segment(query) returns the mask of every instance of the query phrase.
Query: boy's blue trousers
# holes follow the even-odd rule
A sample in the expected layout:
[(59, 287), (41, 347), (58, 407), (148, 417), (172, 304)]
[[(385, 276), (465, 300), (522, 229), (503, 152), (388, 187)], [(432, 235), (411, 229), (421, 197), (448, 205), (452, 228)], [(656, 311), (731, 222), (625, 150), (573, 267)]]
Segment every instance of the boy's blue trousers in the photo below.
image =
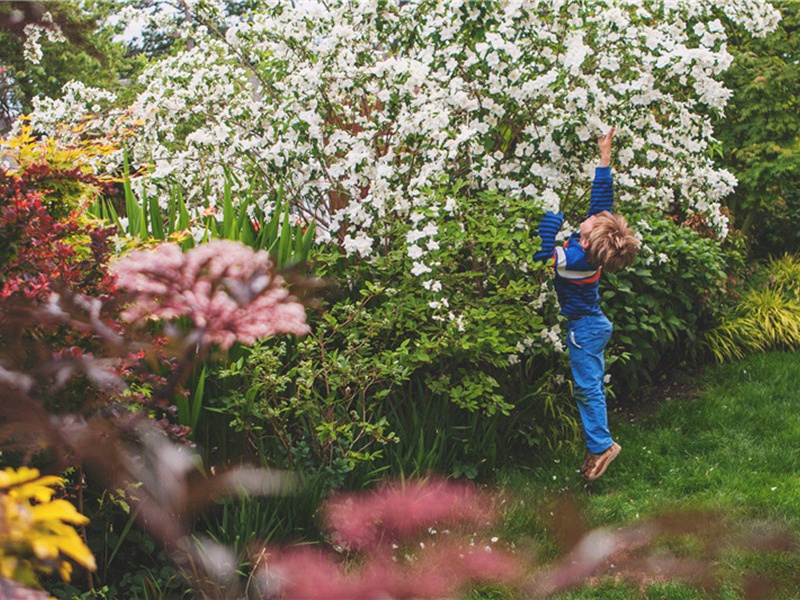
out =
[(596, 454), (602, 453), (613, 444), (608, 425), (604, 380), (604, 350), (610, 339), (613, 327), (610, 321), (603, 315), (587, 315), (576, 319), (568, 321), (568, 343), (570, 362), (574, 383), (574, 394), (581, 417), (587, 447), (590, 452)]

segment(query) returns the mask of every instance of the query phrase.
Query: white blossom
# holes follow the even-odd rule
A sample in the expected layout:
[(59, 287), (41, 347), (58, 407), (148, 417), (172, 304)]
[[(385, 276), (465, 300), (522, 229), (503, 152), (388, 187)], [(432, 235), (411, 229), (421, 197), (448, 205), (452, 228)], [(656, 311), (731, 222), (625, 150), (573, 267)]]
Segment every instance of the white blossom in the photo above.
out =
[(413, 267), (411, 270), (411, 275), (418, 276), (427, 273), (431, 272), (431, 268), (425, 264), (418, 261), (413, 261)]

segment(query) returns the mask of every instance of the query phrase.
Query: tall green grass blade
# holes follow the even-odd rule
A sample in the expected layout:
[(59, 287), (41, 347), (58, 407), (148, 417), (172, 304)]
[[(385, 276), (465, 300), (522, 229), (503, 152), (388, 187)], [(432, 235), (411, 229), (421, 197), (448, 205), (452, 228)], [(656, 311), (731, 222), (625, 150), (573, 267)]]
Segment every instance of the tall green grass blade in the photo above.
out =
[(150, 208), (149, 212), (152, 236), (157, 239), (162, 240), (166, 239), (164, 232), (164, 224), (160, 206), (156, 197), (150, 197)]
[(241, 242), (251, 246), (253, 245), (255, 231), (252, 225), (249, 213), (250, 206), (254, 203), (254, 199), (252, 193), (248, 193), (244, 198), (238, 207), (238, 213), (236, 221), (236, 227), (237, 237)]
[(122, 232), (122, 226), (117, 213), (113, 205), (110, 201), (103, 201), (103, 215), (105, 219), (110, 221), (114, 223), (117, 227), (118, 231)]
[(139, 511), (137, 509), (136, 511), (132, 511), (128, 520), (120, 533), (117, 541), (105, 564), (106, 571), (109, 568), (125, 541), (138, 515)]
[(281, 228), (277, 257), (277, 266), (282, 267), (287, 266), (291, 255), (292, 229), (290, 221), (290, 213), (287, 206), (284, 216), (283, 224)]
[(210, 215), (205, 219), (206, 226), (206, 230), (205, 234), (203, 238), (203, 242), (209, 241), (211, 239), (218, 239), (219, 237), (218, 223), (215, 217)]
[(123, 157), (124, 176), (123, 187), (124, 192), (126, 213), (128, 220), (127, 234), (132, 237), (141, 237), (142, 233), (142, 223), (143, 217), (141, 207), (135, 197), (130, 184), (130, 170), (127, 152), (124, 152)]
[(114, 207), (110, 200), (103, 198), (98, 198), (96, 208), (97, 212), (92, 214), (115, 225), (120, 233), (124, 233), (124, 230)]
[(185, 201), (183, 197), (182, 191), (178, 188), (178, 194), (177, 201), (178, 212), (177, 231), (183, 231), (188, 229), (190, 221), (189, 215), (186, 206)]
[(268, 249), (272, 254), (274, 245), (278, 238), (278, 231), (280, 224), (280, 218), (282, 213), (280, 204), (276, 203), (274, 210), (269, 222), (262, 229), (262, 236), (260, 242), (260, 249)]
[(236, 216), (233, 205), (232, 192), (232, 184), (229, 170), (226, 169), (226, 174), (223, 191), (223, 215), (221, 237), (222, 239), (237, 240), (236, 220)]
[(98, 218), (102, 218), (103, 206), (103, 199), (99, 196), (87, 206), (87, 211), (90, 215)]
[(166, 228), (168, 236), (175, 232), (177, 223), (176, 222), (178, 211), (178, 207), (179, 199), (181, 194), (180, 189), (175, 186), (170, 189), (170, 195), (167, 209)]
[(188, 424), (194, 430), (198, 423), (203, 404), (204, 390), (207, 372), (205, 366), (204, 366), (198, 379), (195, 390), (191, 407), (190, 420)]
[(238, 229), (239, 231), (239, 240), (244, 244), (253, 247), (255, 247), (258, 235), (252, 223), (249, 219), (246, 219)]
[(140, 205), (141, 224), (139, 237), (144, 240), (148, 239), (150, 230), (149, 225), (149, 212), (150, 200), (145, 196), (143, 196)]
[(297, 259), (303, 262), (307, 262), (312, 244), (315, 238), (315, 224), (312, 220), (308, 225), (306, 230), (302, 237), (302, 241), (299, 253)]
[(186, 425), (189, 423), (191, 416), (191, 409), (188, 398), (183, 394), (176, 394), (177, 419), (179, 424)]
[(277, 255), (280, 238), (277, 238), (272, 241), (271, 245), (267, 248), (266, 249), (270, 255), (275, 256)]
[(303, 239), (304, 233), (302, 227), (303, 226), (299, 224), (294, 227), (292, 232), (294, 239), (294, 246), (292, 254), (292, 262), (301, 262), (302, 258)]

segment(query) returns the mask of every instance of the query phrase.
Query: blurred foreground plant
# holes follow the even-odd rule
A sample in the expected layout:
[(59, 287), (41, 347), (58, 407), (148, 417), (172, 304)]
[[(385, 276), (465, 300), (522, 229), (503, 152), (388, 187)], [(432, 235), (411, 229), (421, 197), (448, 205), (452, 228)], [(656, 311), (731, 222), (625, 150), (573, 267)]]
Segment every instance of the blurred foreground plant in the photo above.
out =
[[(285, 290), (283, 278), (273, 273), (269, 256), (233, 243), (213, 242), (185, 253), (169, 245), (127, 256), (115, 264), (119, 289), (131, 294), (108, 298), (88, 297), (62, 287), (41, 304), (10, 297), (4, 305), (0, 328), (0, 379), (3, 385), (0, 406), (0, 438), (5, 449), (24, 453), (23, 461), (37, 453), (60, 469), (80, 464), (112, 490), (123, 489), (141, 526), (160, 542), (197, 591), (208, 596), (239, 597), (235, 585), (235, 558), (218, 545), (193, 539), (189, 526), (194, 513), (217, 495), (242, 491), (257, 494), (278, 493), (287, 490), (287, 476), (249, 467), (233, 469), (214, 476), (203, 474), (190, 448), (170, 442), (144, 411), (125, 401), (131, 374), (123, 371), (138, 357), (146, 364), (156, 356), (152, 323), (137, 330), (127, 329), (110, 319), (123, 305), (122, 319), (140, 326), (152, 320), (165, 321), (161, 332), (168, 342), (162, 352), (173, 353), (177, 359), (171, 377), (151, 391), (153, 402), (170, 402), (190, 365), (204, 357), (215, 346), (225, 347), (235, 341), (252, 342), (256, 337), (288, 332), (305, 333), (305, 314), (302, 305)], [(77, 412), (55, 414), (48, 410), (48, 399), (57, 396), (73, 379), (94, 390), (93, 403)], [(51, 336), (78, 332), (95, 340), (96, 352), (65, 352), (51, 347)]]
[(79, 513), (71, 503), (63, 499), (52, 499), (55, 492), (54, 486), (63, 486), (63, 479), (55, 476), (40, 476), (39, 470), (23, 467), (17, 470), (8, 467), (0, 472), (0, 576), (32, 586), (37, 586), (36, 573), (49, 574), (57, 571), (64, 580), (69, 581), (73, 568), (66, 556), (91, 571), (96, 569), (94, 557), (73, 526), (85, 525), (89, 520)]
[(118, 287), (133, 294), (133, 299), (121, 314), (124, 320), (134, 323), (143, 323), (150, 319), (165, 321), (186, 317), (194, 327), (185, 340), (194, 347), (207, 349), (216, 344), (227, 350), (235, 341), (249, 345), (257, 340), (287, 332), (299, 336), (308, 333), (303, 305), (291, 299), (282, 278), (272, 273), (272, 261), (266, 252), (257, 252), (239, 243), (228, 241), (215, 241), (197, 247), (185, 253), (178, 246), (167, 244), (154, 249), (130, 253), (111, 267), (118, 277)]
[(484, 544), (475, 544), (475, 538), (494, 521), (495, 514), (490, 496), (478, 493), (472, 486), (436, 479), (387, 484), (374, 491), (335, 496), (323, 506), (324, 521), (334, 548), (341, 556), (303, 546), (287, 549), (265, 548), (259, 557), (251, 581), (263, 598), (303, 598), (308, 600), (346, 598), (450, 598), (472, 582), (513, 582), (521, 577), (523, 561), (509, 551), (490, 547), (488, 538)]
[[(736, 552), (752, 552), (763, 556), (769, 553), (782, 553), (796, 557), (800, 544), (798, 538), (784, 528), (746, 521), (733, 522), (729, 516), (709, 510), (684, 510), (654, 515), (629, 526), (594, 528), (587, 527), (584, 512), (574, 499), (563, 497), (551, 507), (552, 533), (564, 552), (559, 559), (534, 571), (522, 584), (522, 598), (547, 598), (568, 590), (597, 583), (605, 577), (627, 582), (641, 593), (645, 585), (657, 582), (682, 581), (711, 595), (719, 590), (721, 573), (719, 567), (722, 558)], [(773, 582), (754, 573), (739, 571), (744, 599), (773, 598)]]

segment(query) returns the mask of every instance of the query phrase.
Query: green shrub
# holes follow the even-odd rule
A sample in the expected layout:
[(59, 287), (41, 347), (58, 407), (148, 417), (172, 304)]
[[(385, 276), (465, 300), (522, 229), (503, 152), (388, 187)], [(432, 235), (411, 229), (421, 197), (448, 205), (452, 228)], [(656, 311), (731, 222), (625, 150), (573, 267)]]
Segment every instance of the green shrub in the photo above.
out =
[(753, 254), (757, 257), (762, 258), (772, 254), (787, 252), (792, 254), (800, 252), (800, 229), (796, 226), (800, 219), (800, 191), (795, 189), (787, 192), (781, 197), (775, 198), (773, 202), (767, 202), (762, 205), (763, 216), (759, 219), (754, 221), (754, 230), (750, 236), (753, 241)]
[(607, 274), (601, 288), (603, 308), (615, 327), (610, 353), (619, 357), (610, 367), (617, 391), (627, 392), (650, 380), (657, 371), (697, 357), (699, 349), (698, 340), (716, 321), (716, 315), (729, 293), (727, 271), (740, 265), (741, 253), (735, 244), (723, 244), (667, 217), (650, 215), (629, 216), (629, 221), (642, 235), (643, 249), (633, 267), (617, 274)]
[[(510, 419), (521, 394), (520, 378), (525, 357), (537, 356), (539, 369), (528, 373), (533, 381), (547, 376), (553, 364), (542, 358), (557, 353), (540, 335), (544, 322), (537, 304), (546, 275), (540, 265), (526, 265), (519, 257), (532, 255), (540, 243), (529, 227), (530, 207), (491, 192), (474, 194), (459, 186), (436, 193), (460, 195), (461, 213), (427, 214), (426, 223), (435, 218), (439, 243), (428, 245), (428, 261), (438, 264), (437, 281), (407, 276), (414, 261), (403, 242), (414, 227), (414, 219), (393, 221), (385, 239), (399, 241), (386, 247), (371, 261), (345, 257), (337, 247), (329, 246), (312, 253), (313, 270), (328, 282), (321, 312), (311, 318), (313, 333), (304, 339), (259, 343), (236, 362), (216, 374), (217, 393), (208, 407), (225, 415), (234, 430), (242, 433), (253, 447), (264, 448), (271, 463), (303, 469), (329, 469), (333, 486), (356, 468), (385, 466), (388, 445), (397, 470), (407, 473), (433, 468), (473, 475), (477, 463), (491, 468), (496, 454), (490, 447), (507, 445), (517, 432), (497, 428), (504, 419)], [(414, 419), (425, 421), (425, 432), (412, 427)], [(431, 457), (447, 458), (444, 465)], [(437, 435), (449, 438), (443, 446)]]
[(786, 296), (796, 299), (800, 298), (800, 259), (799, 255), (785, 254), (780, 257), (770, 259), (767, 269), (767, 276), (774, 280), (774, 284)]
[(753, 278), (751, 286), (724, 317), (719, 325), (707, 332), (702, 342), (717, 361), (721, 362), (735, 358), (741, 358), (750, 353), (782, 348), (797, 348), (800, 344), (800, 278), (800, 260), (797, 256), (785, 255), (780, 258), (770, 260), (760, 276)]

